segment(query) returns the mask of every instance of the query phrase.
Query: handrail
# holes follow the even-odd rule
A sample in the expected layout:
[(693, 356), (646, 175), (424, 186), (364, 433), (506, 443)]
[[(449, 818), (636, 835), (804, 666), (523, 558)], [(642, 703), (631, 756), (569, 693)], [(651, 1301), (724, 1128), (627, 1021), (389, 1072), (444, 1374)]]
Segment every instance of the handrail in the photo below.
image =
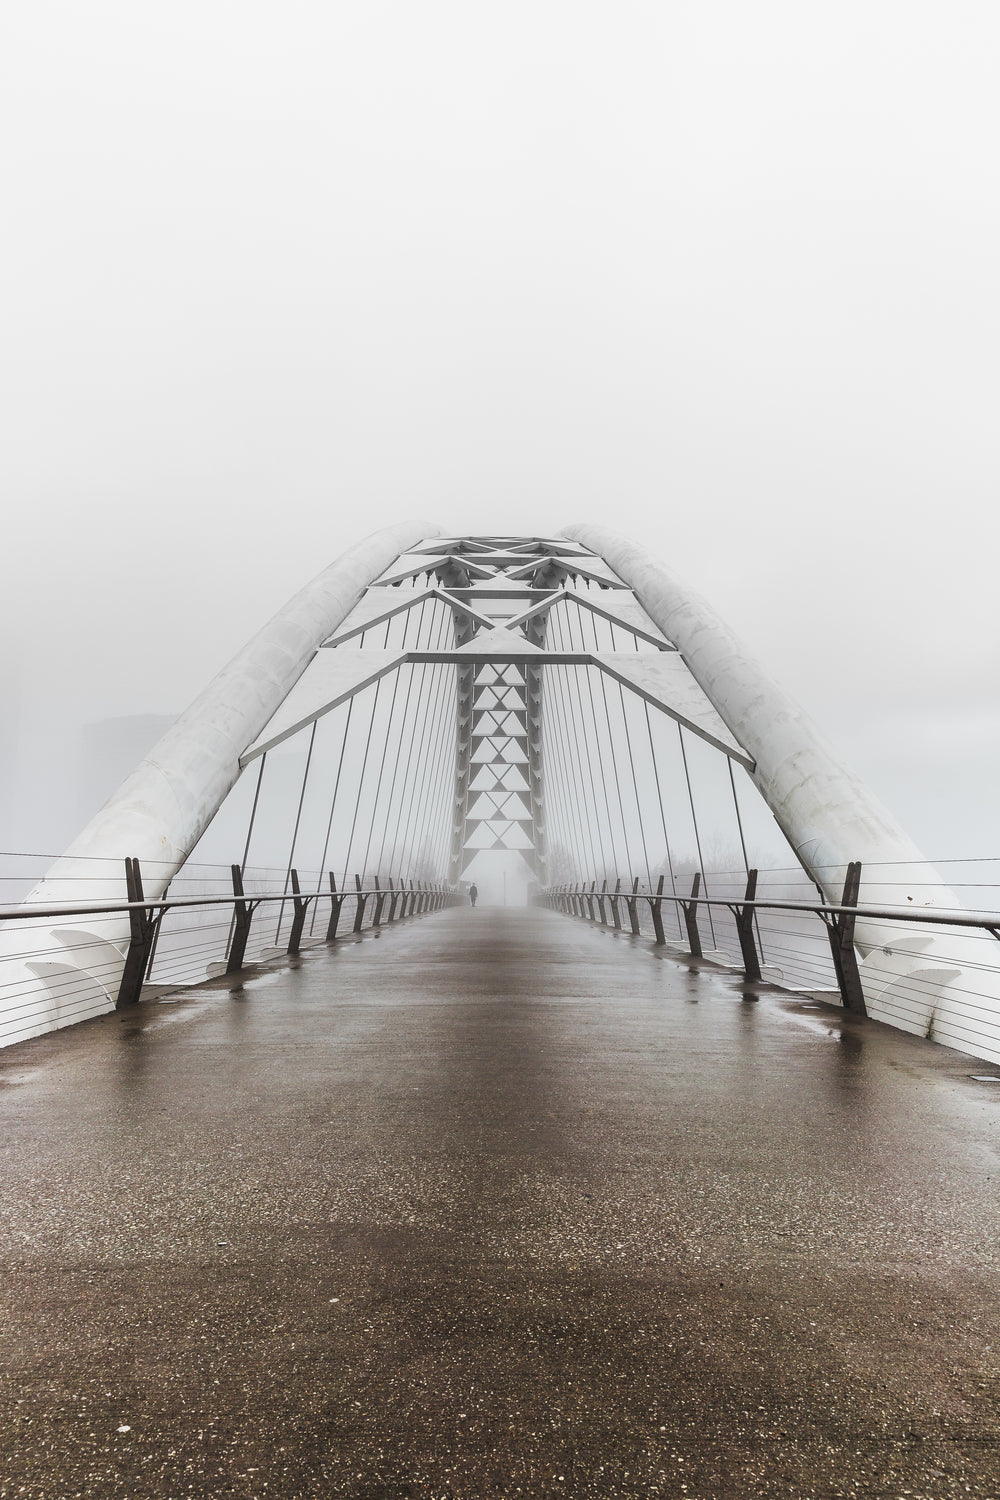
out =
[[(82, 915), (127, 913), (131, 911), (167, 910), (184, 907), (222, 905), (232, 906), (247, 901), (259, 904), (270, 902), (291, 903), (296, 895), (292, 890), (260, 894), (253, 892), (232, 896), (168, 898), (164, 897), (122, 902), (43, 907), (27, 904), (17, 907), (0, 908), (0, 921), (49, 918)], [(320, 889), (301, 893), (301, 899), (342, 899), (346, 896), (392, 895), (388, 888), (379, 889), (373, 886), (341, 892)], [(452, 888), (443, 882), (397, 888), (396, 892), (410, 894), (451, 894)]]
[[(606, 899), (614, 895), (622, 899), (647, 901), (650, 905), (668, 901), (681, 906), (719, 906), (731, 909), (734, 905), (758, 909), (801, 911), (821, 916), (847, 914), (860, 918), (879, 920), (900, 920), (949, 926), (963, 926), (989, 931), (995, 936), (1000, 936), (1000, 913), (973, 913), (957, 908), (917, 908), (909, 906), (889, 907), (876, 907), (864, 905), (836, 905), (823, 902), (770, 901), (740, 897), (712, 898), (701, 896), (681, 896), (670, 893), (626, 892), (604, 892)], [(574, 886), (544, 888), (539, 896), (587, 894), (585, 890), (577, 891)]]
[[(331, 908), (324, 942), (336, 942), (342, 908), (349, 898), (355, 902), (354, 934), (362, 930), (368, 898), (375, 897), (368, 927), (376, 929), (404, 918), (430, 914), (460, 900), (457, 890), (441, 881), (406, 882), (387, 877), (384, 885), (376, 875), (373, 885), (364, 885), (357, 874), (353, 886), (338, 890), (333, 872), (328, 873), (329, 887), (302, 892), (297, 869), (288, 869), (283, 890), (245, 891), (243, 869), (238, 865), (230, 865), (233, 894), (144, 897), (140, 862), (130, 857), (123, 862), (127, 900), (45, 904), (28, 902), (16, 907), (0, 907), (0, 923), (11, 922), (20, 927), (47, 921), (128, 915), (129, 935), (119, 972), (114, 964), (105, 976), (94, 973), (87, 944), (76, 945), (85, 955), (79, 965), (80, 975), (90, 973), (110, 996), (117, 984), (116, 1009), (137, 1003), (145, 980), (152, 970), (163, 920), (170, 911), (193, 908), (220, 908), (231, 915), (223, 959), (227, 975), (243, 971), (253, 915), (261, 904), (279, 904), (277, 941), (286, 905), (294, 912), (285, 950), (288, 957), (299, 955), (307, 912), (314, 902), (328, 899)], [(45, 962), (65, 957), (65, 949), (57, 947), (18, 958)], [(103, 939), (97, 922), (89, 936), (97, 943)]]
[(663, 902), (672, 903), (683, 917), (689, 953), (697, 960), (704, 956), (697, 920), (699, 907), (724, 907), (735, 917), (744, 975), (751, 983), (762, 979), (762, 957), (756, 919), (758, 912), (783, 912), (815, 915), (822, 920), (828, 938), (837, 983), (845, 1008), (864, 1015), (868, 1012), (856, 952), (855, 930), (857, 921), (978, 931), (1000, 940), (1000, 913), (971, 912), (953, 908), (931, 908), (908, 905), (858, 904), (862, 865), (856, 861), (848, 864), (841, 902), (835, 904), (820, 900), (778, 900), (757, 896), (758, 870), (747, 870), (745, 894), (711, 897), (701, 893), (701, 873), (695, 873), (690, 894), (663, 891), (663, 876), (656, 891), (639, 892), (637, 879), (630, 880), (631, 890), (623, 891), (620, 876), (610, 892), (608, 878), (602, 877), (600, 892), (595, 881), (550, 887), (538, 893), (539, 903), (607, 927), (605, 901), (610, 905), (611, 922), (616, 930), (622, 929), (618, 901), (626, 901), (632, 934), (640, 936), (635, 907), (640, 898), (649, 904), (657, 946), (667, 946), (662, 915)]

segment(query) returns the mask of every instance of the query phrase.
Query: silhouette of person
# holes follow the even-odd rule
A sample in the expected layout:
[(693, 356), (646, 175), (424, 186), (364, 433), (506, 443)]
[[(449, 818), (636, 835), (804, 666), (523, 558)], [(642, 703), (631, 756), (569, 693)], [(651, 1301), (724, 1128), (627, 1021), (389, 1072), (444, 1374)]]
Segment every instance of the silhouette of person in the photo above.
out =
[(472, 907), (476, 906), (478, 895), (478, 887), (474, 882), (469, 889), (469, 896)]

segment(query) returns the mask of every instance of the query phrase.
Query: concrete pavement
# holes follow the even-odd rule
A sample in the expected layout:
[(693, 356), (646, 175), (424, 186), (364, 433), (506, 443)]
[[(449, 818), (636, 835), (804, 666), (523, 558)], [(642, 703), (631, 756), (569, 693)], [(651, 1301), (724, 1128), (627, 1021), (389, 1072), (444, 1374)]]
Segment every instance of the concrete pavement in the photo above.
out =
[(542, 910), (455, 909), (304, 955), (297, 966), (156, 1001), (0, 1053), (0, 1306), (2, 1313), (0, 1497), (323, 1496), (1000, 1496), (1000, 1328), (998, 1263), (1000, 1086), (971, 1079), (1000, 1070), (800, 998), (744, 991), (735, 977), (690, 969), (638, 942)]

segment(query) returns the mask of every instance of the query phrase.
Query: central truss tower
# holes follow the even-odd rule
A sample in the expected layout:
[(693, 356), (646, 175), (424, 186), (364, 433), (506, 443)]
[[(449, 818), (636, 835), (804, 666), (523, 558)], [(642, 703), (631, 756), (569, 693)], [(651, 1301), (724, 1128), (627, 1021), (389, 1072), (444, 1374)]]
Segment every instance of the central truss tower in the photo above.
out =
[(456, 644), (473, 654), (469, 665), (459, 668), (456, 748), (455, 807), (449, 870), (450, 881), (457, 884), (471, 860), (482, 850), (517, 850), (525, 859), (535, 880), (542, 885), (548, 876), (542, 745), (542, 672), (527, 661), (505, 659), (519, 644), (536, 649), (544, 649), (547, 616), (554, 585), (580, 557), (583, 550), (564, 540), (482, 536), (447, 539), (433, 544), (433, 555), (448, 559), (439, 573), (450, 594), (470, 606), (470, 612), (456, 621)]

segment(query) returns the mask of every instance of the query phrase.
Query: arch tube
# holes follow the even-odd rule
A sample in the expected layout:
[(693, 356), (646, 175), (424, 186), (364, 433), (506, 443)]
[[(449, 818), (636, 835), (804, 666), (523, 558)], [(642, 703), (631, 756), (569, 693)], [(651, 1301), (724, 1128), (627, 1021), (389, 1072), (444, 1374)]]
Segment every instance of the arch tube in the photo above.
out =
[[(143, 870), (145, 897), (156, 900), (185, 861), (240, 775), (240, 756), (265, 727), (320, 647), (354, 608), (366, 588), (404, 552), (440, 530), (426, 523), (410, 522), (383, 529), (354, 546), (302, 588), (213, 679), (27, 896), (24, 905), (126, 900), (123, 858), (137, 857)], [(0, 995), (16, 992), (16, 1002), (0, 1012), (0, 1046), (106, 1010), (114, 1003), (129, 936), (128, 916), (106, 917), (91, 926), (83, 916), (43, 932), (37, 922), (0, 931)], [(23, 954), (27, 948), (57, 950), (35, 964), (3, 955)]]
[[(833, 905), (840, 902), (848, 863), (862, 861), (861, 904), (962, 910), (962, 904), (906, 833), (857, 775), (844, 766), (807, 715), (750, 655), (705, 599), (622, 535), (601, 526), (573, 524), (562, 534), (596, 552), (633, 591), (645, 611), (682, 654), (685, 664), (735, 738), (755, 762), (752, 778), (802, 865)], [(854, 936), (865, 961), (860, 968), (869, 1014), (911, 1032), (935, 1038), (966, 1052), (1000, 1062), (1000, 977), (983, 966), (993, 955), (960, 930), (894, 926), (858, 919)]]

